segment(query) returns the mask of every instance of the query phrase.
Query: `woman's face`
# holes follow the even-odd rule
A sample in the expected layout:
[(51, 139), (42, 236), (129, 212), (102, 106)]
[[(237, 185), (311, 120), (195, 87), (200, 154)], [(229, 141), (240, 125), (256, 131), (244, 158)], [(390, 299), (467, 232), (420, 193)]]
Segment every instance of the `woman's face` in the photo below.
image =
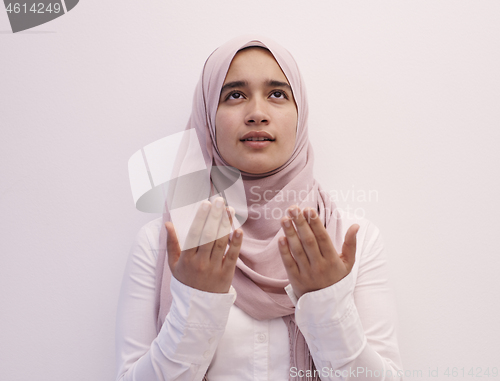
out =
[[(256, 47), (251, 47), (238, 52), (233, 59), (223, 84), (216, 116), (216, 134), (217, 146), (221, 155), (228, 164), (242, 171), (254, 174), (269, 172), (282, 165), (290, 158), (295, 145), (297, 121), (297, 109), (289, 83), (273, 56), (268, 50)], [(266, 141), (249, 141), (244, 139), (255, 135), (259, 135), (271, 139)]]

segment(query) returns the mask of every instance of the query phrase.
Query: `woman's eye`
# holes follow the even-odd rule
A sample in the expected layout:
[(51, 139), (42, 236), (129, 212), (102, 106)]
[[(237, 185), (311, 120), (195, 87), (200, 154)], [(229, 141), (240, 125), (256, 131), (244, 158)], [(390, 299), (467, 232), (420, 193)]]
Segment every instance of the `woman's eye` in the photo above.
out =
[(235, 92), (229, 95), (227, 99), (241, 99), (243, 97), (241, 93)]
[(274, 98), (282, 99), (286, 98), (285, 94), (281, 91), (275, 91), (271, 93), (271, 96), (276, 97)]

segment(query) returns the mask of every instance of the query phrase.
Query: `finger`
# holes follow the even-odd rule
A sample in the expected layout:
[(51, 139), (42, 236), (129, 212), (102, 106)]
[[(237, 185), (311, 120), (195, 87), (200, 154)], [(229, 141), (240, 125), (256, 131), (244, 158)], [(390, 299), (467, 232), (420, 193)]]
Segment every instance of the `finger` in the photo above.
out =
[(311, 264), (321, 258), (321, 253), (314, 234), (309, 225), (303, 214), (298, 206), (293, 206), (288, 209), (288, 214), (292, 219), (296, 227), (297, 234), (299, 237), (303, 248)]
[(171, 222), (166, 222), (165, 227), (167, 231), (167, 247), (168, 263), (171, 269), (175, 265), (180, 257), (181, 251), (173, 223)]
[(234, 233), (228, 249), (224, 257), (223, 258), (222, 267), (228, 271), (232, 270), (234, 271), (236, 264), (240, 251), (243, 239), (243, 232), (241, 229), (237, 229)]
[(287, 237), (280, 237), (278, 247), (279, 245), (279, 251), (281, 255), (281, 258), (287, 272), (289, 279), (298, 277), (300, 270), (288, 247), (287, 242)]
[(228, 209), (229, 211), (228, 215), (230, 220), (229, 234), (232, 232), (230, 231), (234, 231), (234, 227), (235, 213), (235, 209), (233, 207), (229, 207)]
[(219, 262), (219, 266), (222, 262), (223, 258), (225, 252), (227, 248), (229, 238), (229, 234), (231, 230), (230, 217), (227, 216), (231, 214), (230, 213), (229, 208), (226, 207), (226, 210), (222, 214), (220, 222), (219, 229), (217, 233), (217, 237), (212, 248), (210, 259), (216, 263)]
[(232, 229), (232, 212), (230, 207), (226, 207), (221, 216), (219, 227), (217, 234), (217, 238), (220, 238), (229, 235)]
[(309, 225), (316, 239), (318, 247), (323, 257), (328, 258), (334, 258), (338, 259), (338, 255), (335, 249), (331, 238), (322, 222), (319, 217), (316, 211), (312, 208), (307, 208), (307, 210), (304, 210), (305, 218)]
[(208, 259), (210, 257), (217, 235), (219, 228), (221, 217), (223, 213), (224, 200), (222, 197), (218, 197), (214, 202), (209, 214), (205, 222), (201, 235), (198, 249), (197, 253), (204, 256)]
[(351, 270), (355, 262), (356, 244), (356, 235), (360, 227), (358, 224), (353, 224), (348, 230), (346, 234), (344, 242), (342, 248), (342, 252), (340, 255), (340, 257), (344, 262), (349, 271)]
[(287, 245), (294, 258), (298, 265), (301, 272), (310, 267), (310, 263), (308, 258), (302, 246), (302, 244), (296, 232), (291, 219), (288, 217), (284, 217), (281, 221), (283, 230), (285, 234), (287, 241)]
[(235, 209), (232, 207), (230, 206), (226, 209), (228, 210), (228, 214), (227, 214), (230, 220), (230, 225), (233, 226), (233, 224), (235, 216)]
[[(235, 209), (232, 207), (230, 206), (228, 207), (229, 211), (228, 215), (230, 220), (230, 229), (229, 233), (231, 237), (230, 236), (231, 240), (233, 235), (234, 235), (235, 229), (234, 225), (235, 217)], [(231, 236), (231, 231), (233, 232)]]
[(200, 239), (207, 217), (210, 212), (212, 205), (209, 200), (204, 200), (200, 205), (190, 227), (190, 228), (186, 237), (184, 248), (190, 255), (196, 253), (197, 248), (199, 244)]

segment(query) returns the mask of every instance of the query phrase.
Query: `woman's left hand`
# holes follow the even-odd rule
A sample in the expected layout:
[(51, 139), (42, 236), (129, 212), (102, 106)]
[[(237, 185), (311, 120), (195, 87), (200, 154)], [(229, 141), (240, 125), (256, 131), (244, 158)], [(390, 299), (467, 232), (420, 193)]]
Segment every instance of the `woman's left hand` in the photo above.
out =
[(328, 233), (316, 212), (313, 208), (308, 208), (301, 212), (299, 207), (295, 205), (288, 209), (290, 217), (286, 216), (281, 221), (286, 237), (280, 237), (278, 245), (284, 265), (295, 294), (299, 298), (305, 293), (322, 289), (333, 285), (349, 274), (355, 262), (356, 242), (356, 234), (359, 229), (359, 225), (355, 224), (348, 228), (342, 248), (342, 253), (338, 254)]

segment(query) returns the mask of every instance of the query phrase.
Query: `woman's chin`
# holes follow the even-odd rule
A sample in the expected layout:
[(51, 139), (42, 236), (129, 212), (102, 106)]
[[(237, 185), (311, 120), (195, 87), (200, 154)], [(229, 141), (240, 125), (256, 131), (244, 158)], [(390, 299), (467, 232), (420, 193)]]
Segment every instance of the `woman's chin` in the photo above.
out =
[(251, 165), (249, 166), (248, 164), (241, 167), (240, 169), (239, 167), (240, 171), (252, 174), (261, 174), (266, 173), (271, 171), (276, 168), (267, 165)]

